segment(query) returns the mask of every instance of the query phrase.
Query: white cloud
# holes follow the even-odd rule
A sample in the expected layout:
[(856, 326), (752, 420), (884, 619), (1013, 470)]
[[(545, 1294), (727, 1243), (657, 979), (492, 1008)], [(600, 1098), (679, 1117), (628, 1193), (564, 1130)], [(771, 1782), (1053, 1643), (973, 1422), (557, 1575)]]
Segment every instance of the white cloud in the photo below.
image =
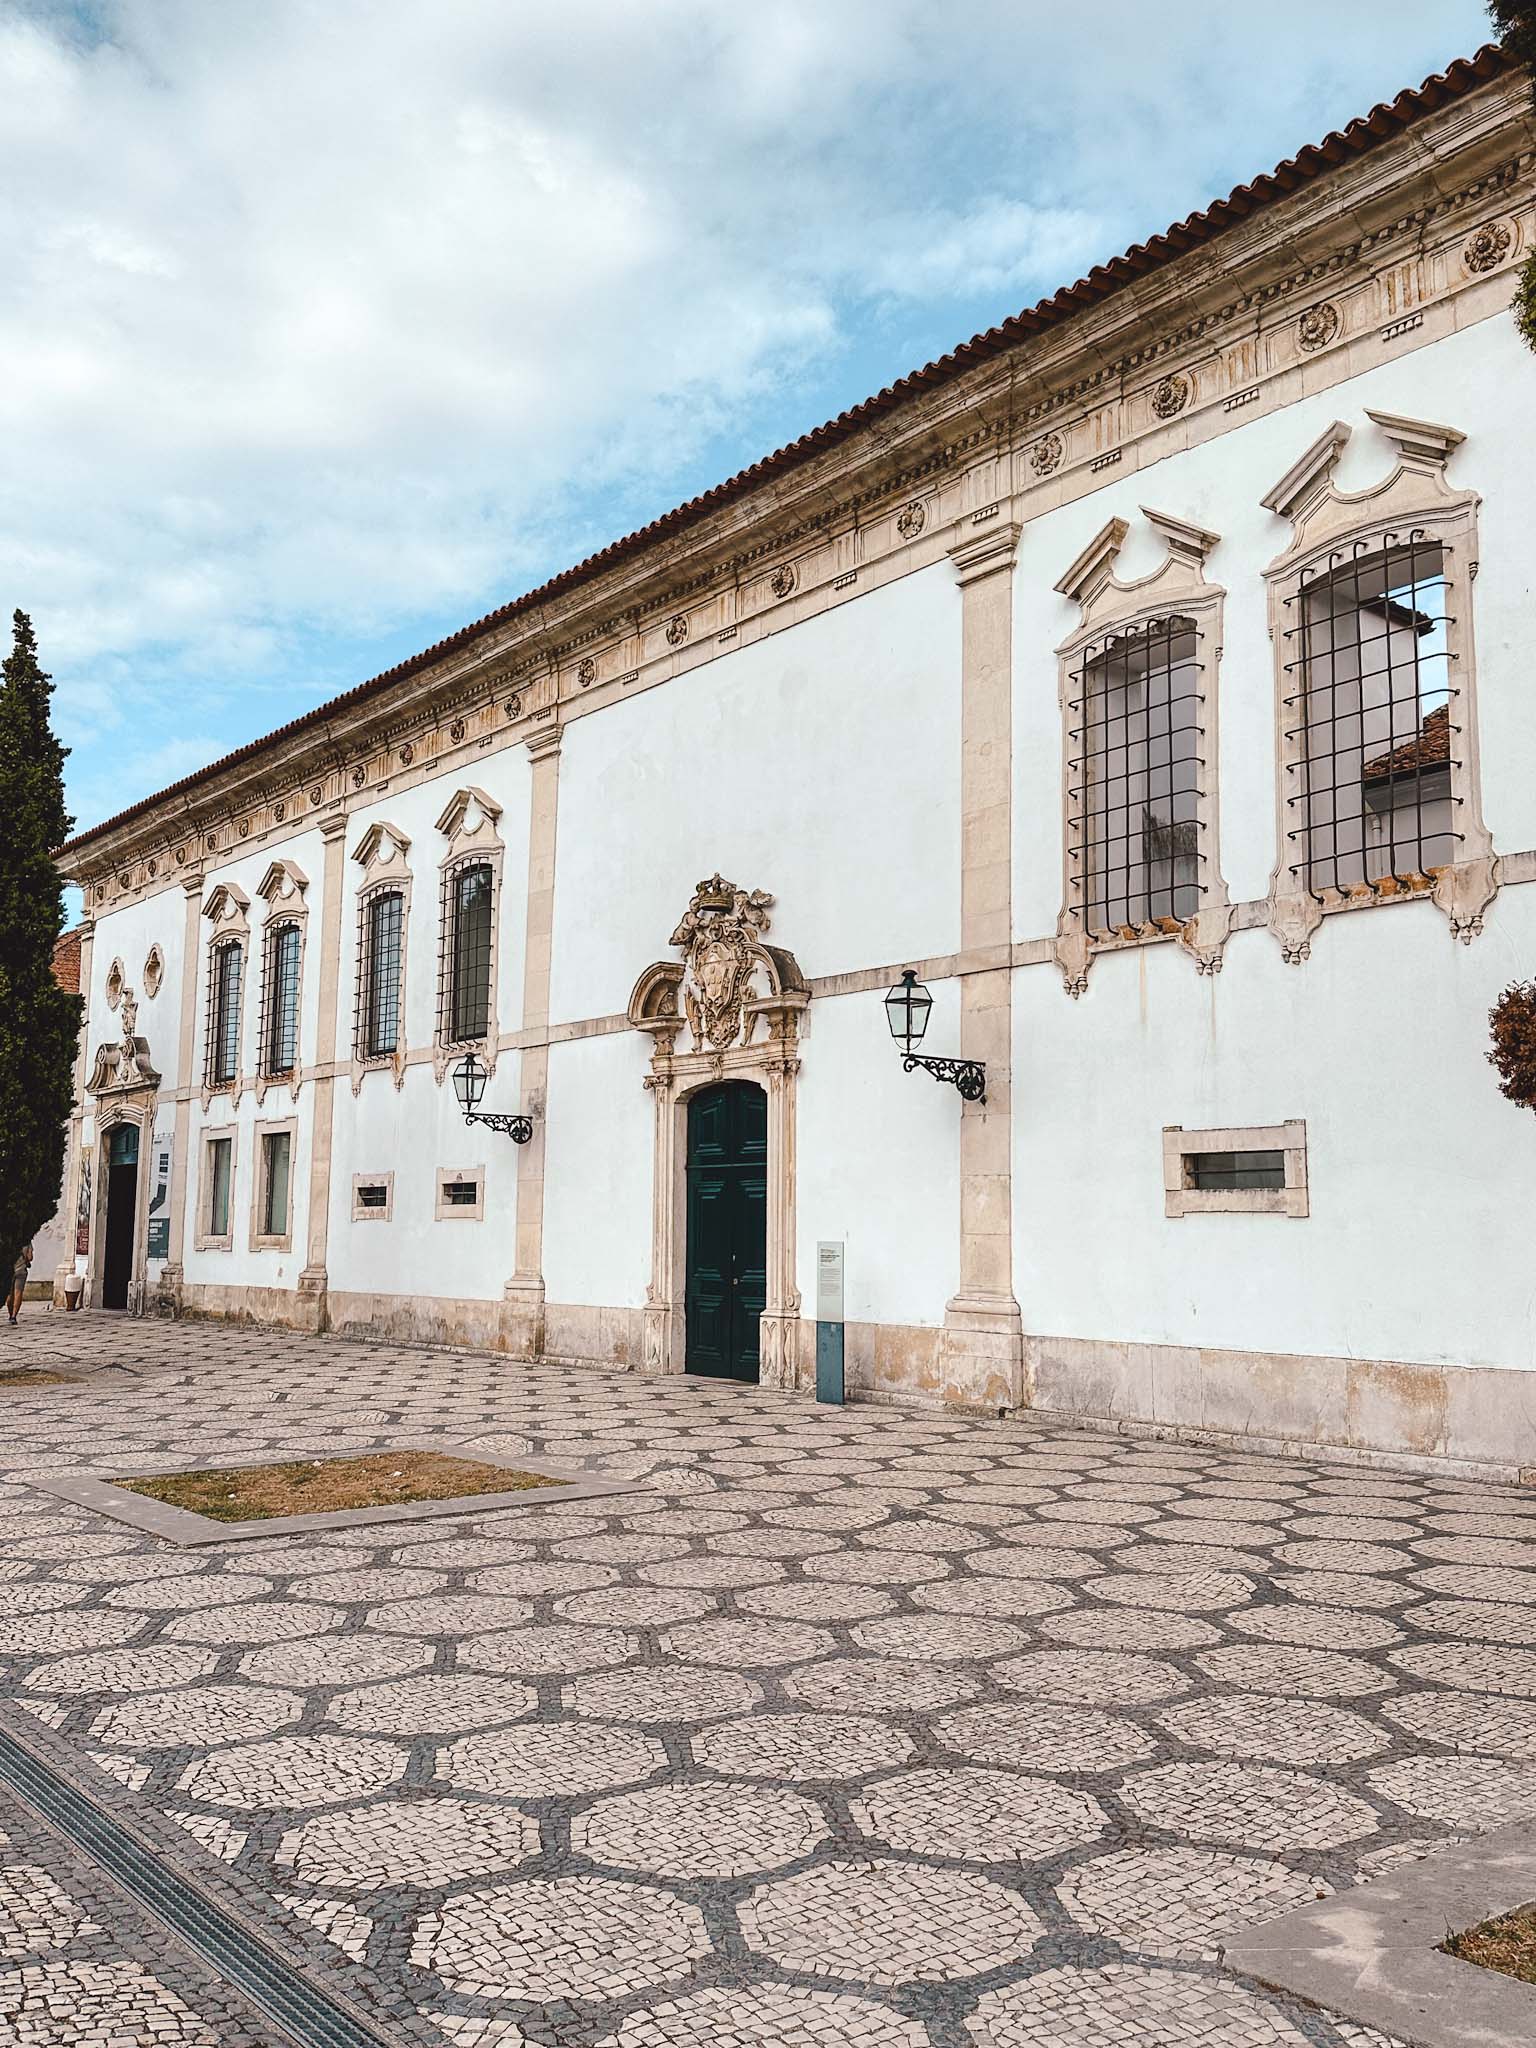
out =
[(32, 610), (61, 687), (61, 721), (76, 749), (74, 800), (87, 821), (299, 708), (299, 700), (355, 681), (345, 650), (429, 618), (471, 616), (658, 509), (708, 451), (733, 467), (762, 453), (761, 434), (796, 430), (864, 394), (856, 376), (870, 333), (1000, 316), (1478, 42), (1481, 8), (1404, 0), (1384, 35), (1379, 8), (1297, 0), (1279, 20), (1201, 2), (1174, 16), (1136, 0), (1075, 12), (1038, 4), (943, 13), (921, 0), (522, 0), (266, 0), (258, 9), (173, 0), (108, 0), (92, 12), (0, 3), (0, 547), (5, 599)]

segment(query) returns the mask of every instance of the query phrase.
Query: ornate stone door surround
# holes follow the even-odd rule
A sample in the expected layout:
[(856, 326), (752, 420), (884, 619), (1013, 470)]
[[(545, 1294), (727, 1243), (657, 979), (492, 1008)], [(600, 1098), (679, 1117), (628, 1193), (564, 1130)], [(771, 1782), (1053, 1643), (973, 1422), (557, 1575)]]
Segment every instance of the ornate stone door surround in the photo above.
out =
[(111, 1134), (120, 1125), (135, 1124), (139, 1133), (132, 1265), (126, 1306), (130, 1314), (143, 1315), (146, 1302), (148, 1199), (154, 1122), (161, 1077), (152, 1064), (146, 1039), (137, 1033), (137, 1006), (132, 988), (121, 989), (122, 1039), (98, 1047), (85, 1093), (95, 1101), (93, 1192), (90, 1234), (88, 1300), (91, 1307), (102, 1307), (105, 1234), (110, 1177), (108, 1166)]
[(764, 942), (773, 898), (762, 891), (746, 892), (717, 874), (700, 882), (671, 941), (683, 958), (655, 962), (637, 980), (628, 1008), (630, 1023), (653, 1039), (646, 1083), (655, 1103), (651, 1274), (644, 1313), (643, 1371), (680, 1374), (685, 1366), (686, 1123), (688, 1099), (701, 1088), (729, 1078), (756, 1082), (767, 1095), (766, 1300), (760, 1322), (761, 1386), (791, 1388), (797, 1383), (801, 1296), (796, 1285), (796, 1091), (801, 1017), (811, 996), (793, 954)]

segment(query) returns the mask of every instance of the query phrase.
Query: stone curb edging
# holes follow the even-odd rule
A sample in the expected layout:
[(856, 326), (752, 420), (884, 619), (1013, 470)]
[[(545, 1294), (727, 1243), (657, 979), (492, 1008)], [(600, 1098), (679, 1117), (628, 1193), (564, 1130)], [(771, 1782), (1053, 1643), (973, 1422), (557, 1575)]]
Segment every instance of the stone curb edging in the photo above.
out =
[(1249, 1930), (1223, 1952), (1225, 1967), (1421, 2048), (1527, 2048), (1536, 2038), (1536, 1987), (1440, 1952), (1448, 1932), (1462, 1930), (1536, 1900), (1536, 1825), (1522, 1820), (1431, 1858), (1400, 1875), (1387, 1875)]
[[(606, 1478), (536, 1457), (512, 1456), (438, 1438), (396, 1438), (384, 1444), (343, 1447), (332, 1455), (347, 1457), (394, 1451), (430, 1452), (514, 1471), (532, 1472), (562, 1483), (545, 1487), (227, 1523), (216, 1521), (133, 1492), (110, 1480), (87, 1476), (28, 1476), (23, 1483), (182, 1547), (200, 1547), (301, 1534), (525, 1509), (645, 1490), (644, 1478)], [(313, 1459), (312, 1449), (287, 1453), (279, 1451), (219, 1460), (215, 1469), (238, 1470)], [(191, 1464), (181, 1470), (211, 1469)], [(174, 1476), (168, 1472), (144, 1476)]]

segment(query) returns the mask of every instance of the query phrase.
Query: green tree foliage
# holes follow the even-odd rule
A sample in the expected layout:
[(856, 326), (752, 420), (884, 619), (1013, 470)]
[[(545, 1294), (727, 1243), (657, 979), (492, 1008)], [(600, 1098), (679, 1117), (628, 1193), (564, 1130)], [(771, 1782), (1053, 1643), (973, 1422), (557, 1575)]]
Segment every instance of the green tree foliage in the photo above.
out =
[(51, 679), (40, 668), (30, 619), (16, 611), (12, 652), (0, 668), (0, 1252), (7, 1280), (16, 1251), (46, 1224), (58, 1206), (82, 999), (59, 988), (52, 971), (53, 950), (63, 928), (62, 883), (52, 857), (72, 825), (65, 810), (62, 772), (65, 755), (50, 726)]
[[(1498, 39), (1505, 50), (1531, 72), (1533, 100), (1536, 100), (1536, 0), (1489, 0), (1488, 13)], [(1536, 252), (1532, 252), (1520, 269), (1513, 306), (1517, 328), (1529, 348), (1536, 352)]]
[(1536, 71), (1536, 0), (1489, 0), (1488, 13), (1499, 42), (1510, 55)]

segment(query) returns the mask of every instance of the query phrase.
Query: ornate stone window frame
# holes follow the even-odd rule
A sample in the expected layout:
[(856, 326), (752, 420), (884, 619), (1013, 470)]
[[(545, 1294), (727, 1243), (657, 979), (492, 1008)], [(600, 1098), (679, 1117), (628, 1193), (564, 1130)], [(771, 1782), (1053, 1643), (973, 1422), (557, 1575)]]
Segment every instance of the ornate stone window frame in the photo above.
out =
[[(236, 883), (217, 884), (202, 911), (211, 928), (205, 947), (205, 970), (207, 977), (207, 999), (203, 1005), (202, 1107), (206, 1113), (215, 1097), (227, 1095), (231, 1109), (237, 1106), (244, 1086), (243, 1062), (245, 1041), (243, 1025), (248, 991), (250, 942), (249, 899)], [(237, 1008), (234, 1074), (227, 1082), (213, 1080), (213, 1060), (218, 951), (226, 945), (238, 946), (241, 956), (240, 988)]]
[[(495, 1072), (500, 1032), (498, 994), (500, 959), (499, 927), (501, 910), (504, 845), (498, 829), (503, 807), (482, 790), (470, 784), (457, 790), (437, 821), (436, 830), (447, 840), (447, 849), (439, 863), (439, 927), (433, 1063), (434, 1079), (441, 1085), (454, 1058), (467, 1049), (476, 1050), (490, 1077)], [(489, 987), (486, 1028), (482, 1037), (461, 1040), (452, 1035), (451, 996), (454, 885), (461, 871), (472, 866), (488, 866), (491, 876)]]
[(108, 1009), (115, 1012), (121, 999), (125, 985), (125, 971), (123, 963), (120, 957), (113, 957), (104, 980), (104, 995)]
[[(1365, 414), (1392, 444), (1397, 461), (1382, 482), (1353, 494), (1338, 489), (1333, 473), (1353, 430), (1341, 420), (1331, 424), (1262, 500), (1263, 506), (1292, 524), (1291, 543), (1264, 571), (1275, 673), (1277, 854), (1269, 891), (1267, 922), (1291, 965), (1308, 959), (1313, 935), (1326, 915), (1429, 895), (1447, 917), (1452, 936), (1467, 944), (1482, 928), (1483, 914), (1499, 887), (1498, 863), (1481, 810), (1472, 589), (1478, 564), (1477, 492), (1451, 488), (1445, 468), (1466, 437), (1453, 428), (1368, 409)], [(1429, 891), (1405, 889), (1391, 877), (1347, 891), (1311, 892), (1303, 884), (1304, 864), (1292, 861), (1291, 793), (1304, 757), (1287, 702), (1301, 686), (1291, 668), (1290, 635), (1304, 578), (1360, 543), (1385, 542), (1393, 533), (1438, 541), (1444, 565), (1449, 669), (1455, 691), (1450, 752), (1450, 789), (1461, 849), (1458, 860), (1439, 869)]]
[[(351, 1220), (356, 1223), (393, 1221), (394, 1170), (381, 1172), (353, 1174), (352, 1179), (352, 1201)], [(360, 1201), (360, 1191), (364, 1188), (384, 1187), (386, 1200), (381, 1207), (368, 1207)]]
[[(407, 1016), (406, 1001), (412, 877), (408, 859), (412, 839), (390, 822), (381, 819), (368, 826), (352, 857), (362, 871), (356, 889), (356, 928), (354, 1013), (351, 1046), (352, 1094), (359, 1094), (365, 1074), (378, 1071), (391, 1072), (397, 1092), (403, 1085), (407, 1056)], [(393, 1053), (373, 1056), (367, 1053), (367, 1004), (372, 968), (369, 931), (371, 906), (376, 898), (389, 892), (401, 896), (401, 930), (396, 1045)]]
[[(194, 1251), (216, 1250), (231, 1251), (233, 1246), (239, 1149), (239, 1126), (232, 1123), (206, 1126), (199, 1133), (199, 1174), (197, 1220), (194, 1238)], [(230, 1145), (230, 1174), (228, 1227), (223, 1233), (216, 1233), (211, 1229), (213, 1188), (212, 1145), (220, 1140), (228, 1140)]]
[[(465, 1168), (440, 1167), (435, 1172), (435, 1220), (481, 1221), (484, 1217), (486, 1170), (483, 1164)], [(445, 1191), (448, 1183), (471, 1182), (476, 1185), (477, 1195), (474, 1204), (458, 1204), (448, 1202)]]
[(801, 1025), (811, 995), (793, 954), (764, 942), (772, 896), (741, 890), (717, 875), (700, 882), (672, 941), (684, 958), (655, 962), (642, 973), (629, 999), (628, 1020), (653, 1041), (645, 1084), (654, 1100), (652, 1264), (644, 1312), (644, 1372), (681, 1374), (686, 1368), (686, 1210), (687, 1104), (695, 1093), (722, 1080), (742, 1079), (762, 1087), (767, 1097), (766, 1301), (760, 1319), (760, 1385), (790, 1389), (797, 1384), (801, 1297), (796, 1282), (796, 1113)]
[[(303, 982), (307, 948), (307, 875), (289, 860), (273, 861), (257, 889), (266, 906), (261, 931), (261, 983), (254, 1091), (259, 1105), (270, 1087), (286, 1087), (292, 1099), (297, 1100), (303, 1077), (302, 1040)], [(267, 1065), (272, 1020), (271, 1007), (275, 997), (273, 958), (276, 941), (285, 928), (299, 931), (299, 964), (296, 996), (295, 1058), (291, 1070), (269, 1072)]]
[(164, 979), (165, 967), (164, 954), (157, 940), (151, 944), (142, 969), (141, 985), (146, 998), (152, 1001), (157, 995)]
[[(1163, 1161), (1166, 1216), (1172, 1219), (1215, 1213), (1275, 1214), (1303, 1220), (1309, 1215), (1306, 1123), (1300, 1118), (1269, 1127), (1223, 1127), (1189, 1130), (1181, 1126), (1163, 1127)], [(1285, 1158), (1285, 1181), (1282, 1189), (1199, 1189), (1192, 1186), (1186, 1161), (1197, 1154), (1279, 1150)]]
[[(1062, 718), (1062, 785), (1064, 796), (1063, 891), (1054, 949), (1068, 995), (1082, 995), (1093, 959), (1099, 954), (1174, 939), (1204, 975), (1219, 972), (1233, 916), (1220, 861), (1218, 776), (1218, 681), (1223, 638), (1224, 587), (1206, 580), (1204, 562), (1221, 537), (1174, 516), (1141, 506), (1142, 514), (1166, 545), (1166, 559), (1149, 575), (1124, 583), (1115, 574), (1115, 561), (1131, 528), (1118, 516), (1107, 522), (1054, 586), (1080, 608), (1079, 624), (1058, 649), (1058, 687)], [(1197, 817), (1202, 905), (1194, 916), (1176, 925), (1171, 918), (1141, 927), (1133, 936), (1098, 937), (1090, 933), (1080, 902), (1084, 866), (1085, 780), (1082, 706), (1086, 663), (1105, 647), (1141, 633), (1173, 614), (1195, 621), (1200, 718)]]
[[(287, 1252), (292, 1250), (295, 1195), (298, 1184), (298, 1121), (294, 1116), (284, 1119), (257, 1122), (252, 1130), (253, 1158), (249, 1243), (250, 1250)], [(266, 1233), (262, 1227), (267, 1192), (268, 1162), (267, 1138), (285, 1133), (289, 1139), (289, 1187), (285, 1230), (279, 1233)]]

